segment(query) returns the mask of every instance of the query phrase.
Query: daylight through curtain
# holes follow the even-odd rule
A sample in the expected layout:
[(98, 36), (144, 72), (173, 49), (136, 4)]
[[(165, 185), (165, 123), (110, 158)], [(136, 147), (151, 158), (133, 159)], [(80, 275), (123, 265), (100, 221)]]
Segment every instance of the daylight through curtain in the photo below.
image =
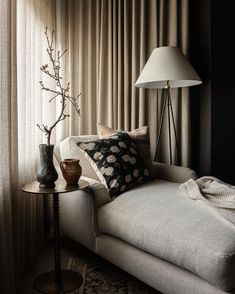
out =
[(44, 227), (43, 198), (24, 194), (19, 190), (22, 184), (34, 180), (36, 164), (36, 154), (38, 154), (38, 144), (43, 142), (42, 134), (36, 129), (36, 123), (53, 118), (54, 109), (48, 109), (48, 103), (42, 99), (40, 87), (38, 82), (41, 78), (40, 67), (45, 60), (45, 52), (43, 32), (45, 25), (54, 27), (54, 1), (46, 0), (39, 1), (35, 0), (13, 0), (11, 1), (0, 1), (0, 16), (1, 20), (0, 35), (1, 44), (0, 49), (0, 89), (1, 102), (0, 115), (0, 239), (0, 261), (1, 265), (0, 278), (0, 293), (18, 293), (21, 288), (21, 279), (27, 268), (31, 267), (35, 260), (36, 252), (41, 248), (44, 241)]

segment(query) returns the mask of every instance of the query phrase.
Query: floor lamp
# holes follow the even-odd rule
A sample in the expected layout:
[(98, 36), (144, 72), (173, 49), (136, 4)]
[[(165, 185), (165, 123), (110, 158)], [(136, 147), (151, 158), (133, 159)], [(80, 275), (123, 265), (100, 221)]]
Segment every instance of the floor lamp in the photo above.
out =
[(167, 47), (161, 47), (154, 49), (135, 84), (136, 87), (154, 89), (163, 88), (164, 92), (163, 105), (160, 118), (159, 131), (158, 131), (156, 151), (154, 161), (156, 161), (159, 149), (159, 146), (162, 132), (165, 113), (167, 112), (168, 131), (169, 143), (170, 163), (172, 166), (172, 142), (171, 125), (173, 125), (173, 130), (175, 138), (176, 147), (177, 151), (177, 155), (179, 155), (179, 145), (177, 136), (176, 127), (171, 99), (170, 90), (172, 88), (186, 87), (200, 84), (202, 82), (200, 78), (191, 65), (185, 56), (182, 52), (180, 48), (176, 47)]

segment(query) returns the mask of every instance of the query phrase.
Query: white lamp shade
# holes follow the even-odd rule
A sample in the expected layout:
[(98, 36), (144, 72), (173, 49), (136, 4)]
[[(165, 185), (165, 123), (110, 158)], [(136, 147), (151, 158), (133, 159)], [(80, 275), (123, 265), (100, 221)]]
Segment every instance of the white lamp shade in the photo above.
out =
[(166, 87), (168, 80), (170, 88), (186, 87), (201, 84), (202, 82), (200, 78), (191, 65), (185, 56), (182, 52), (180, 48), (176, 47), (161, 47), (154, 49), (135, 84), (136, 87), (145, 88), (162, 88)]

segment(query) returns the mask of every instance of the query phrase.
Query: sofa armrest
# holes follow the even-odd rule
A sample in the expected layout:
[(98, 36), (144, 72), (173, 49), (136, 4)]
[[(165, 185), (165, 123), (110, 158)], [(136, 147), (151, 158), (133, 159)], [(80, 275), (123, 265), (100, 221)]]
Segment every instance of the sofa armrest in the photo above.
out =
[(93, 195), (95, 207), (98, 208), (110, 202), (111, 200), (110, 195), (108, 191), (104, 185), (100, 182), (96, 180), (86, 177), (82, 176), (81, 178), (89, 183), (89, 187), (86, 189)]
[(86, 180), (90, 185), (86, 189), (62, 194), (60, 196), (60, 218), (61, 230), (64, 234), (93, 251), (97, 250), (96, 249), (96, 236), (99, 235), (99, 231), (97, 213), (99, 207), (111, 201), (108, 191), (103, 184), (95, 180), (85, 177), (81, 177), (82, 180)]
[(169, 181), (180, 183), (182, 183), (186, 181), (191, 178), (193, 179), (197, 179), (198, 177), (196, 173), (196, 172), (189, 168), (180, 166), (164, 164), (164, 163), (157, 162), (153, 162), (153, 174), (154, 178), (156, 178)]

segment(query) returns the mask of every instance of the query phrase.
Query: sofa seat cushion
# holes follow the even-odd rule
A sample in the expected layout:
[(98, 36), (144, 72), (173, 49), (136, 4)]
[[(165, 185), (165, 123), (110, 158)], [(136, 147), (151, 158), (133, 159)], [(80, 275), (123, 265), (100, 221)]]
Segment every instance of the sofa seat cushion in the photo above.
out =
[(235, 288), (235, 229), (224, 220), (211, 211), (202, 204), (196, 202), (186, 198), (178, 188), (179, 184), (161, 180), (154, 180), (154, 181), (141, 185), (126, 192), (118, 197), (113, 201), (99, 208), (98, 214), (99, 228), (101, 232), (114, 236), (132, 245), (156, 256), (173, 263), (196, 274), (213, 285), (227, 291)]

